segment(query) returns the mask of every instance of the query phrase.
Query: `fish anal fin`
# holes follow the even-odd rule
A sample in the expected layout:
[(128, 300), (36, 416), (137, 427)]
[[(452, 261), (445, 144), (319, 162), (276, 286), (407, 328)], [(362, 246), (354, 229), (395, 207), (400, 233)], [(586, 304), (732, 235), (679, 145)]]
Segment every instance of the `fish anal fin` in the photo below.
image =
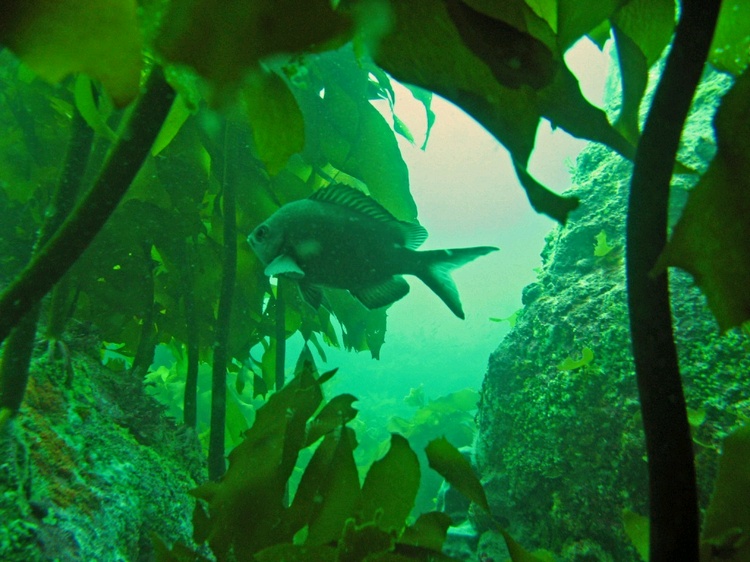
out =
[(404, 278), (400, 276), (395, 276), (382, 283), (354, 290), (350, 290), (350, 293), (358, 299), (363, 305), (369, 309), (375, 309), (389, 305), (406, 296), (410, 289), (408, 284)]
[(265, 267), (264, 274), (267, 276), (281, 276), (293, 279), (300, 279), (304, 277), (304, 273), (294, 259), (285, 254), (283, 254), (278, 256)]
[(304, 301), (316, 310), (319, 308), (323, 301), (323, 295), (321, 287), (309, 283), (301, 282), (298, 284), (300, 291), (300, 293)]

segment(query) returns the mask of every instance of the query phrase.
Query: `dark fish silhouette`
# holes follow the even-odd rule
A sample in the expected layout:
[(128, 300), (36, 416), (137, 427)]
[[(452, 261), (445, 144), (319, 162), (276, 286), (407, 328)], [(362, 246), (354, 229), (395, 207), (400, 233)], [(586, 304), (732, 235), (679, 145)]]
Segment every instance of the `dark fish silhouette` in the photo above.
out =
[(451, 270), (497, 249), (489, 246), (443, 250), (415, 251), (427, 237), (427, 231), (420, 225), (398, 220), (372, 198), (357, 190), (341, 184), (335, 184), (318, 191), (308, 198), (284, 205), (250, 234), (248, 242), (265, 266), (265, 274), (269, 276), (283, 276), (297, 281), (304, 299), (316, 309), (322, 302), (321, 286), (346, 289), (369, 309), (386, 306), (404, 297), (409, 291), (409, 285), (401, 275), (413, 275), (419, 278), (439, 296), (456, 316), (463, 319), (464, 315), (456, 286), (450, 275)]

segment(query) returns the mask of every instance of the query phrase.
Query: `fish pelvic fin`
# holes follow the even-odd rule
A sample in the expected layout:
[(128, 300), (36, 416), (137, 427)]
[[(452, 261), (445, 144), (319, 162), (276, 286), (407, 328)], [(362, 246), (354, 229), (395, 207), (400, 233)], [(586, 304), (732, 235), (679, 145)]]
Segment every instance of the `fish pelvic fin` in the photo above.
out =
[(465, 315), (460, 300), (458, 290), (450, 274), (452, 270), (457, 268), (479, 257), (499, 249), (495, 247), (483, 246), (477, 247), (426, 251), (418, 253), (420, 265), (416, 274), (448, 307), (458, 318), (464, 319)]

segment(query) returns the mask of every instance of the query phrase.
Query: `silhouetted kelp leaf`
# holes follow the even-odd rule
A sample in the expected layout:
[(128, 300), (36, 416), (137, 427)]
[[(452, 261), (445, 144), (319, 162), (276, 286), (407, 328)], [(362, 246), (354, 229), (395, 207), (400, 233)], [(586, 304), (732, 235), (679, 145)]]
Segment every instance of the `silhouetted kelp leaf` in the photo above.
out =
[(630, 142), (635, 143), (639, 136), (639, 108), (648, 80), (648, 69), (658, 60), (671, 38), (675, 24), (675, 3), (670, 0), (635, 0), (624, 4), (616, 13), (612, 19), (612, 27), (616, 43), (623, 88), (623, 100), (615, 126)]
[(338, 545), (338, 562), (359, 562), (363, 560), (380, 559), (378, 554), (390, 552), (394, 545), (395, 534), (384, 531), (382, 527), (372, 523), (368, 523), (358, 526), (353, 519), (348, 519)]
[[(374, 55), (377, 63), (399, 80), (437, 92), (460, 106), (489, 130), (511, 153), (519, 178), (536, 210), (564, 223), (569, 212), (577, 206), (577, 200), (561, 197), (543, 187), (528, 174), (525, 168), (532, 150), (539, 118), (543, 117), (574, 135), (607, 144), (627, 157), (632, 157), (634, 152), (630, 143), (609, 124), (603, 111), (590, 105), (581, 94), (578, 84), (562, 60), (562, 53), (573, 41), (614, 13), (620, 2), (613, 1), (598, 3), (595, 7), (569, 2), (560, 3), (555, 10), (546, 10), (543, 18), (523, 3), (495, 3), (482, 0), (467, 3), (474, 9), (493, 17), (539, 41), (552, 50), (552, 60), (557, 61), (549, 79), (541, 79), (538, 90), (527, 88), (509, 88), (498, 81), (487, 65), (466, 46), (450, 15), (445, 3), (437, 0), (416, 0), (412, 2), (391, 2), (395, 24)], [(550, 29), (559, 31), (556, 38), (550, 34)], [(491, 42), (490, 34), (485, 34), (487, 42)]]
[(230, 548), (247, 555), (291, 537), (285, 537), (277, 528), (283, 509), (283, 499), (287, 480), (291, 474), (299, 450), (304, 443), (305, 425), (322, 400), (322, 393), (316, 380), (303, 373), (270, 398), (266, 404), (257, 410), (255, 422), (245, 434), (245, 440), (230, 453), (228, 470), (220, 481), (207, 483), (190, 492), (208, 503), (209, 517), (208, 541), (218, 560), (225, 560)]
[(321, 97), (317, 88), (293, 89), (305, 116), (305, 156), (310, 161), (315, 161), (321, 153), (334, 168), (351, 176), (364, 183), (370, 195), (374, 198), (398, 219), (408, 221), (416, 221), (417, 209), (409, 190), (408, 172), (392, 130), (381, 114), (370, 104), (368, 92), (369, 71), (367, 66), (357, 61), (351, 48), (345, 48), (333, 53), (327, 53), (311, 58), (310, 70), (318, 76), (323, 89)]
[(420, 469), (418, 459), (405, 438), (397, 434), (391, 434), (391, 447), (383, 458), (373, 463), (366, 476), (357, 508), (359, 520), (364, 523), (374, 521), (379, 528), (385, 531), (395, 530), (398, 534), (403, 529), (406, 519), (412, 508), (418, 491), (420, 479)]
[(435, 121), (435, 114), (432, 110), (431, 107), (433, 95), (431, 91), (413, 85), (405, 84), (416, 100), (420, 102), (424, 105), (426, 116), (426, 127), (425, 138), (421, 146), (421, 150), (425, 150), (428, 142), (432, 127)]
[(318, 491), (320, 498), (315, 498), (309, 521), (309, 528), (306, 543), (313, 545), (320, 545), (335, 541), (340, 537), (347, 519), (351, 517), (360, 494), (358, 471), (353, 456), (353, 449), (357, 446), (354, 431), (347, 427), (343, 427), (335, 438), (336, 443), (330, 463)]
[(425, 449), (430, 467), (437, 471), (453, 487), (489, 514), (490, 510), (483, 487), (476, 476), (468, 460), (452, 445), (444, 438), (439, 438), (430, 442)]
[(260, 60), (275, 54), (320, 50), (339, 46), (349, 39), (352, 26), (349, 17), (333, 9), (329, 0), (313, 0), (302, 3), (291, 0), (259, 1), (239, 0), (217, 3), (212, 0), (180, 0), (171, 2), (157, 45), (168, 60), (189, 65), (221, 87), (239, 84), (248, 69), (258, 69)]
[(750, 559), (750, 510), (746, 499), (750, 496), (750, 473), (747, 468), (750, 464), (750, 426), (743, 426), (724, 438), (712, 500), (707, 509), (701, 537), (701, 561), (706, 562), (719, 559), (731, 562), (745, 562)]
[(343, 344), (347, 350), (363, 351), (369, 349), (374, 359), (378, 358), (380, 349), (384, 341), (385, 333), (386, 312), (384, 308), (372, 310), (368, 310), (352, 296), (345, 291), (333, 289), (326, 291), (329, 303), (336, 317), (342, 325)]
[(337, 396), (330, 400), (310, 423), (308, 429), (305, 446), (311, 445), (321, 437), (338, 427), (343, 426), (356, 416), (357, 411), (351, 404), (358, 400), (355, 396), (348, 394), (343, 394)]
[(47, 81), (57, 82), (70, 73), (81, 72), (99, 80), (117, 105), (125, 106), (139, 94), (142, 63), (141, 36), (136, 15), (137, 6), (135, 0), (112, 0), (104, 9), (98, 0), (6, 0), (3, 4), (3, 14), (0, 23), (0, 42), (8, 47), (33, 70)]
[(448, 529), (452, 522), (450, 517), (446, 514), (442, 512), (428, 512), (420, 515), (414, 523), (406, 528), (398, 540), (399, 544), (404, 544), (436, 551), (441, 553)]
[(274, 175), (280, 172), (291, 155), (302, 151), (304, 144), (304, 129), (303, 116), (285, 81), (275, 73), (262, 70), (251, 72), (243, 87), (243, 97), (259, 158), (264, 162), (269, 174)]
[[(525, 30), (529, 22), (545, 35), (548, 40), (553, 38), (551, 31), (532, 10), (523, 2), (488, 2), (483, 0), (467, 2), (456, 0), (450, 0), (446, 4), (451, 19), (458, 30), (464, 43), (483, 61), (489, 66), (498, 82), (513, 89), (526, 85), (538, 90), (551, 82), (558, 63), (553, 57), (553, 53), (547, 45)], [(524, 13), (522, 17), (512, 17), (520, 12)]]
[(750, 319), (750, 245), (750, 168), (747, 157), (750, 152), (750, 76), (745, 72), (723, 99), (714, 119), (718, 150), (707, 171), (690, 194), (685, 208), (655, 269), (659, 271), (668, 266), (677, 266), (691, 273), (706, 296), (709, 305), (723, 332)]

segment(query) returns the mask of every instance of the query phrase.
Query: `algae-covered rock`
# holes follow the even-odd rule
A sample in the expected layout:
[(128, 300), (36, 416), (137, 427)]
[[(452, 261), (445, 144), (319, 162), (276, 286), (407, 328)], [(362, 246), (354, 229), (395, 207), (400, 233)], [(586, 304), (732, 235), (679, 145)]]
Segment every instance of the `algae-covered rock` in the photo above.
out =
[[(524, 308), (515, 326), (492, 355), (483, 387), (478, 419), (477, 461), (493, 512), (507, 519), (509, 532), (528, 548), (548, 548), (566, 560), (640, 560), (624, 530), (622, 510), (648, 514), (647, 464), (630, 343), (624, 268), (624, 235), (627, 199), (632, 164), (600, 145), (589, 145), (578, 158), (572, 192), (582, 203), (566, 226), (556, 229), (547, 236), (538, 280), (523, 291)], [(720, 439), (750, 413), (743, 386), (750, 363), (747, 335), (735, 330), (722, 337), (702, 295), (688, 275), (673, 270), (670, 277), (676, 338), (688, 407), (706, 412), (705, 421), (693, 427), (701, 502), (706, 506), (714, 477)], [(678, 157), (684, 164), (702, 171), (713, 153), (711, 119), (719, 95), (727, 89), (728, 78), (714, 73), (704, 80)], [(674, 176), (671, 216), (676, 219), (695, 176)], [(603, 233), (609, 250), (600, 251)], [(559, 365), (578, 365), (576, 369), (560, 369)]]
[(0, 559), (7, 562), (23, 562), (59, 560), (144, 561), (153, 559), (152, 532), (171, 542), (178, 540), (190, 543), (192, 528), (190, 518), (195, 500), (186, 493), (205, 479), (205, 467), (199, 443), (195, 435), (177, 427), (163, 412), (163, 407), (143, 392), (142, 380), (125, 370), (115, 371), (101, 365), (97, 340), (82, 332), (69, 338), (68, 369), (64, 360), (49, 360), (45, 349), (38, 347), (23, 408), (17, 417), (0, 432)]

